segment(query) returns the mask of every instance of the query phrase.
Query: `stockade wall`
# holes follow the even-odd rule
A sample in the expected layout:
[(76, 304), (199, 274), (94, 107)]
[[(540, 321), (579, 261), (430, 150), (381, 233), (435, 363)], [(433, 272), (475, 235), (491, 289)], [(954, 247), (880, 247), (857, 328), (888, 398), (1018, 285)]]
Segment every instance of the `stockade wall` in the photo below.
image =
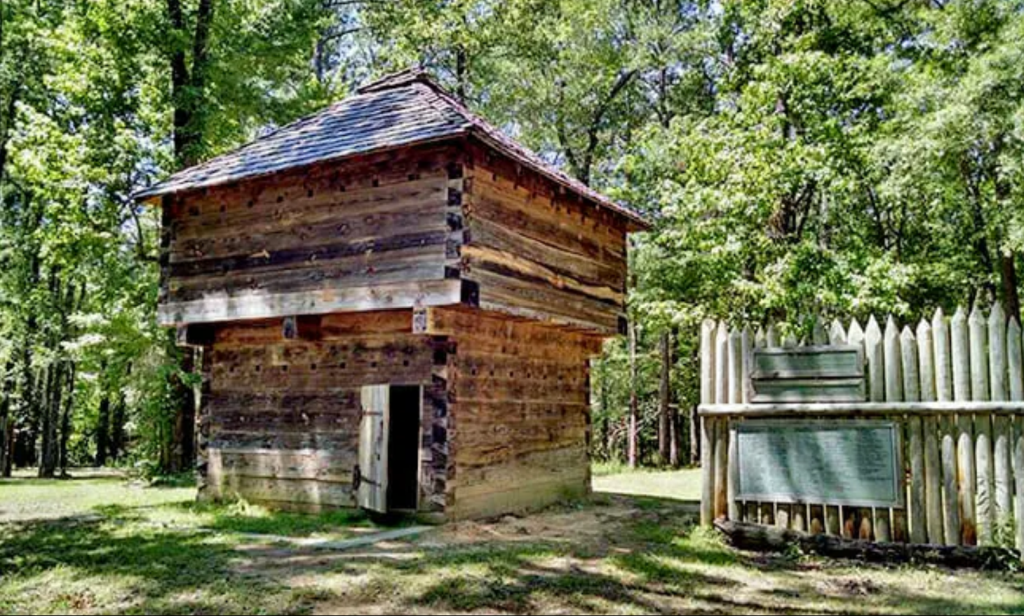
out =
[[(703, 487), (701, 518), (704, 525), (719, 517), (855, 539), (952, 545), (1006, 545), (1024, 549), (1024, 451), (1024, 367), (1021, 326), (997, 304), (987, 313), (977, 305), (969, 314), (961, 307), (950, 320), (938, 309), (931, 320), (900, 328), (890, 315), (883, 329), (873, 316), (863, 328), (855, 319), (847, 328), (837, 321), (827, 329), (819, 319), (809, 340), (798, 342), (792, 334), (782, 337), (775, 326), (756, 332), (706, 320), (702, 328), (701, 377), (701, 424)], [(846, 507), (824, 503), (743, 502), (737, 499), (736, 422), (746, 418), (814, 418), (835, 422), (868, 417), (892, 420), (902, 433), (905, 509)], [(856, 345), (864, 350), (867, 402), (824, 402), (751, 404), (747, 385), (754, 347), (793, 347), (808, 343), (815, 346)]]

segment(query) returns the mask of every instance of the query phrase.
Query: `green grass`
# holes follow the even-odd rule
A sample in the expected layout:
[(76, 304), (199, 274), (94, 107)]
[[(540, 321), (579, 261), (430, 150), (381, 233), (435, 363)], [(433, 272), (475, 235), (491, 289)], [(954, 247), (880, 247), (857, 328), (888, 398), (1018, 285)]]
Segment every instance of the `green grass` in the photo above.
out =
[(692, 502), (699, 502), (701, 495), (701, 480), (700, 469), (687, 469), (666, 471), (648, 470), (625, 470), (618, 473), (608, 473), (598, 467), (594, 467), (593, 490), (599, 493), (652, 497)]
[[(322, 551), (253, 537), (252, 532), (294, 536), (344, 536), (374, 527), (363, 516), (343, 512), (319, 516), (274, 513), (249, 505), (197, 505), (188, 487), (147, 487), (110, 478), (49, 482), (22, 480), (0, 483), (0, 509), (9, 521), (0, 523), (0, 613), (237, 613), (241, 614), (352, 613), (703, 613), (1024, 614), (1024, 577), (1007, 573), (946, 570), (932, 567), (887, 567), (860, 565), (792, 554), (780, 556), (740, 553), (725, 546), (716, 533), (696, 526), (692, 511), (693, 471), (612, 474), (595, 480), (607, 489), (592, 499), (529, 516), (484, 523), (468, 522), (441, 528), (415, 539), (342, 552)], [(645, 487), (669, 492), (669, 497), (616, 495)]]

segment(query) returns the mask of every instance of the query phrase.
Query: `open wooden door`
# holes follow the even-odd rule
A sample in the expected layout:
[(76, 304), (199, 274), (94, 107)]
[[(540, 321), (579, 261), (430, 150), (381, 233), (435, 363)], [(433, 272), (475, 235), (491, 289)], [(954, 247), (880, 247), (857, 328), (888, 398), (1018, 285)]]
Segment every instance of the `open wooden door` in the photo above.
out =
[(386, 385), (363, 386), (361, 393), (361, 419), (358, 474), (356, 478), (357, 502), (360, 507), (374, 512), (387, 513), (389, 405), (389, 395), (390, 387)]

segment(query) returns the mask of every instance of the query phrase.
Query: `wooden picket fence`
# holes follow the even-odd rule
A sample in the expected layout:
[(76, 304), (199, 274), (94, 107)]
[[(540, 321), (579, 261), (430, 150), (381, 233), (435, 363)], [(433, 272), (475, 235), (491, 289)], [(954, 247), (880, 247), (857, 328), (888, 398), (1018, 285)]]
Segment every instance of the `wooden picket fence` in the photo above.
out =
[[(704, 525), (719, 517), (855, 539), (957, 546), (1002, 545), (1024, 551), (1024, 409), (1024, 366), (1021, 325), (996, 303), (987, 314), (977, 304), (969, 314), (961, 307), (950, 320), (938, 309), (933, 318), (901, 329), (890, 315), (883, 328), (873, 316), (864, 328), (855, 320), (846, 328), (837, 320), (827, 329), (819, 319), (808, 342), (812, 345), (856, 345), (863, 349), (868, 402), (752, 404), (747, 386), (754, 347), (791, 347), (801, 345), (792, 335), (782, 337), (774, 326), (758, 330), (731, 328), (725, 323), (704, 322), (701, 337), (701, 422), (703, 489), (701, 515)], [(826, 503), (745, 502), (736, 499), (736, 433), (734, 421), (765, 417), (814, 418), (837, 422), (869, 416), (894, 421), (901, 433), (907, 507), (898, 509), (847, 507)]]

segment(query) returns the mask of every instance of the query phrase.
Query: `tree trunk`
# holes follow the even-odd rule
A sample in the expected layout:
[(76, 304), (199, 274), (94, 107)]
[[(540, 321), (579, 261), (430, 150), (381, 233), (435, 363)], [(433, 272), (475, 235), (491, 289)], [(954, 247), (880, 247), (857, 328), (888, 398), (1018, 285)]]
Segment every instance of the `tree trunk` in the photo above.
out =
[(630, 468), (636, 468), (639, 454), (638, 415), (638, 397), (637, 390), (638, 384), (637, 361), (636, 355), (637, 337), (635, 319), (631, 319), (629, 325), (629, 362), (631, 391), (630, 392), (628, 436), (628, 464)]
[(61, 380), (61, 364), (55, 361), (46, 370), (44, 401), (42, 411), (42, 417), (40, 457), (38, 476), (42, 478), (51, 478), (55, 476), (58, 461), (58, 418), (57, 411), (60, 401), (59, 384)]
[(669, 330), (661, 334), (660, 345), (661, 357), (659, 395), (659, 427), (658, 436), (660, 464), (669, 464), (671, 456), (671, 426), (670, 395), (671, 349), (670, 345), (671, 337)]
[(74, 362), (69, 362), (69, 366), (66, 370), (65, 387), (65, 393), (61, 417), (61, 428), (59, 448), (59, 464), (62, 477), (67, 476), (68, 460), (68, 443), (72, 428), (71, 421), (74, 400), (76, 367)]
[(95, 465), (99, 467), (106, 466), (110, 447), (111, 407), (109, 391), (104, 391), (99, 406), (99, 413), (96, 436), (96, 446)]
[[(196, 460), (195, 449), (196, 395), (194, 387), (183, 378), (176, 378), (176, 413), (168, 468), (166, 470), (170, 472), (184, 472), (192, 469)], [(182, 348), (181, 370), (185, 374), (191, 374), (195, 367), (195, 350), (191, 348)]]
[(14, 380), (13, 376), (14, 362), (9, 360), (4, 368), (2, 393), (0, 399), (0, 476), (10, 476), (4, 473), (7, 467), (7, 462), (10, 457), (10, 442), (8, 435), (13, 426), (13, 418), (11, 414), (11, 399), (14, 392)]
[(126, 418), (125, 409), (125, 402), (122, 394), (119, 394), (116, 402), (113, 407), (113, 411), (111, 417), (111, 424), (109, 434), (109, 460), (116, 461), (120, 458), (124, 451), (125, 445), (125, 433), (124, 429)]

